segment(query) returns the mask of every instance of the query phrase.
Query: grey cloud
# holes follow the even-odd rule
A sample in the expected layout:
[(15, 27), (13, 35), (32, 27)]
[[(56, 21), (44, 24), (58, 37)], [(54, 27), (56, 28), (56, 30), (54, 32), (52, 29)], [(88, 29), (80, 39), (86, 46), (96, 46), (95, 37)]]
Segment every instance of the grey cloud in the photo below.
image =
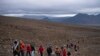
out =
[[(1, 0), (0, 3), (0, 7), (2, 10), (3, 8), (5, 12), (5, 8), (8, 10), (22, 10), (23, 9), (27, 11), (30, 10), (34, 12), (50, 13), (67, 13), (68, 14), (79, 13), (83, 12), (81, 13), (88, 13), (86, 12), (91, 13), (99, 12), (100, 11), (95, 8), (100, 8), (100, 0)], [(93, 9), (94, 8), (96, 10), (92, 10), (88, 12), (89, 9), (87, 8), (92, 8)]]

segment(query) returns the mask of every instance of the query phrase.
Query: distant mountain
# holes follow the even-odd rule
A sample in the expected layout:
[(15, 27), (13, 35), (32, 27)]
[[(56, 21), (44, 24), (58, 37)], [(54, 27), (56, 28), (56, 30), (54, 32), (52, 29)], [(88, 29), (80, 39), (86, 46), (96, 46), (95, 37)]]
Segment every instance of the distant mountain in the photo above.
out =
[(70, 17), (46, 17), (42, 19), (42, 20), (55, 22), (64, 22), (62, 21), (66, 19)]
[(98, 15), (94, 15), (82, 14), (80, 13), (75, 16), (64, 20), (63, 19), (63, 23), (78, 24), (81, 25), (99, 25), (100, 27), (100, 14)]
[[(69, 17), (68, 19), (68, 17), (56, 18), (51, 18), (53, 19), (49, 18), (48, 17), (48, 21), (58, 22), (63, 23), (72, 24), (83, 25), (87, 25), (100, 26), (100, 14), (96, 15), (91, 15), (79, 13), (78, 15), (77, 13), (77, 15), (73, 17)], [(46, 20), (46, 19), (45, 18), (45, 20)]]

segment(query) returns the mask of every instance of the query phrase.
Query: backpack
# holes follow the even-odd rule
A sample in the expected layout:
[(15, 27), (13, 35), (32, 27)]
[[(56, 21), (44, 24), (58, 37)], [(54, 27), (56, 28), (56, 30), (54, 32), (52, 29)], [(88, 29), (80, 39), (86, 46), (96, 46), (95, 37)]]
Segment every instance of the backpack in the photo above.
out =
[(19, 52), (19, 48), (20, 50), (19, 45), (14, 45), (13, 47), (13, 51)]

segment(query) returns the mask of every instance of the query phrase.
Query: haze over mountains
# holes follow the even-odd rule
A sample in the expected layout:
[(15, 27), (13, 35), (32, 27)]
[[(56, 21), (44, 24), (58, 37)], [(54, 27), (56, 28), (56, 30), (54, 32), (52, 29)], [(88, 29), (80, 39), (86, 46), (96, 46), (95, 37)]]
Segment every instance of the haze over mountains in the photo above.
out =
[(87, 25), (96, 26), (100, 26), (100, 14), (94, 15), (82, 14), (84, 13), (79, 13), (79, 14), (65, 15), (61, 15), (57, 14), (59, 15), (47, 14), (4, 14), (4, 16), (9, 16), (20, 17), (30, 19), (34, 19), (47, 21), (54, 22), (62, 23), (66, 24), (70, 24), (81, 25)]

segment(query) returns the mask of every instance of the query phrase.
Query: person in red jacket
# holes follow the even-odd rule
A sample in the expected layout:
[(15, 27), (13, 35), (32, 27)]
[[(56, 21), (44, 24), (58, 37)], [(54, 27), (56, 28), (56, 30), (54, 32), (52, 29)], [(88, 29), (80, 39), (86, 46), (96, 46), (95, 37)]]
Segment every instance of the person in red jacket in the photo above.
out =
[(26, 52), (26, 56), (29, 56), (27, 55), (31, 56), (31, 53), (32, 49), (30, 44), (27, 44), (26, 48), (27, 54)]
[(67, 52), (65, 48), (63, 47), (61, 47), (61, 56), (67, 56)]
[(44, 49), (42, 45), (41, 44), (38, 50), (40, 54), (40, 56), (43, 56)]
[(23, 41), (21, 39), (20, 41), (20, 52), (21, 56), (24, 56), (25, 52), (25, 45)]

